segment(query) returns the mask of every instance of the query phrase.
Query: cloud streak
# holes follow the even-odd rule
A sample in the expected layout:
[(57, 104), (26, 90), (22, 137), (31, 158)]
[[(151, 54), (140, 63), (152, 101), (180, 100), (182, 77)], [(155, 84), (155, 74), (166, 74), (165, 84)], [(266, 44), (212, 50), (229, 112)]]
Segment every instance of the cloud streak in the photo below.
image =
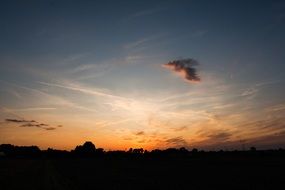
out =
[(177, 147), (187, 146), (186, 147), (190, 145), (188, 143), (184, 138), (180, 137), (173, 137), (175, 138), (170, 138), (165, 140), (165, 142), (169, 145)]
[(31, 107), (33, 108), (28, 108), (18, 109), (14, 109), (11, 111), (20, 112), (28, 112), (39, 111), (43, 111), (56, 110), (56, 108), (48, 107)]
[(17, 119), (5, 119), (6, 122), (21, 123), (38, 123), (36, 121), (32, 120)]
[(87, 94), (98, 96), (100, 96), (108, 98), (118, 99), (129, 100), (129, 99), (122, 97), (110, 94), (95, 90), (91, 89), (84, 88), (77, 86), (64, 85), (51, 83), (43, 82), (38, 82), (38, 83), (43, 85), (56, 87), (61, 88), (67, 89), (80, 92)]
[[(5, 119), (5, 122), (18, 124), (20, 128), (21, 127), (25, 127), (29, 128), (30, 127), (34, 127), (41, 128), (45, 130), (54, 130), (57, 128), (53, 127), (52, 127), (48, 124), (43, 123), (39, 123), (38, 121), (33, 120), (17, 119)], [(61, 124), (60, 126), (62, 127)]]
[(140, 132), (136, 132), (135, 135), (137, 136), (141, 136), (145, 135), (145, 132), (143, 131), (138, 131)]
[(165, 64), (163, 64), (163, 67), (167, 68), (177, 73), (183, 77), (185, 79), (190, 82), (200, 82), (201, 80), (197, 73), (196, 67), (195, 69), (194, 67), (200, 64), (195, 60), (193, 59), (179, 59), (181, 60), (177, 60), (171, 61)]
[(173, 130), (177, 132), (182, 131), (184, 131), (188, 129), (188, 127), (186, 126), (181, 126), (183, 127), (178, 127), (172, 128)]

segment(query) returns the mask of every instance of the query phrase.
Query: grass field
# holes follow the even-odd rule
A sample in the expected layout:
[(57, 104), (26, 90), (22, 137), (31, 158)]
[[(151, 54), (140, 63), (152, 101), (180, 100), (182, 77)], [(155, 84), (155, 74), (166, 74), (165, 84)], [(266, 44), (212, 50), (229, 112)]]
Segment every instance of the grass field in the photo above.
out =
[(103, 157), (99, 158), (61, 158), (53, 159), (39, 158), (35, 159), (21, 158), (6, 158), (0, 160), (0, 189), (4, 190), (21, 189), (42, 189), (46, 190), (85, 189), (89, 190), (94, 189), (285, 189), (285, 162), (281, 159), (264, 158), (260, 159), (196, 159), (182, 158), (178, 159), (160, 158), (110, 158)]

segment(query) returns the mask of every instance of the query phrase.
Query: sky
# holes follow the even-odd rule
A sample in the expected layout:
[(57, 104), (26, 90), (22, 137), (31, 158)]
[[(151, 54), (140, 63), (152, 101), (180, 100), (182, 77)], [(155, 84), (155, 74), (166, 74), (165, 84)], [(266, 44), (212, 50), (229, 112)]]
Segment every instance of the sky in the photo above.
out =
[(86, 141), (91, 141), (98, 147), (102, 147), (107, 150), (126, 150), (130, 148), (161, 149), (172, 147), (200, 148), (207, 150), (227, 150), (248, 148), (254, 146), (258, 149), (278, 148), (285, 147), (285, 53), (285, 2), (274, 0), (228, 1), (197, 0), (129, 1), (53, 0), (30, 0), (26, 1), (4, 0), (0, 3), (0, 142), (18, 145), (38, 145), (42, 150), (50, 147), (69, 150)]

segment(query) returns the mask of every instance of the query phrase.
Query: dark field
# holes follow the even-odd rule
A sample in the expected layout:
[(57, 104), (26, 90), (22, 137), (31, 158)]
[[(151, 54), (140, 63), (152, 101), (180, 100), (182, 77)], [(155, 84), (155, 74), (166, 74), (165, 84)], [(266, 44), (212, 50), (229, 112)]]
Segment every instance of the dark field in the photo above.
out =
[(135, 156), (111, 157), (106, 156), (102, 157), (82, 158), (77, 157), (57, 158), (4, 158), (0, 159), (0, 190), (25, 189), (42, 189), (46, 190), (71, 189), (162, 189), (259, 189), (285, 189), (285, 166), (284, 157), (258, 156), (221, 156), (177, 157), (151, 157), (136, 155)]

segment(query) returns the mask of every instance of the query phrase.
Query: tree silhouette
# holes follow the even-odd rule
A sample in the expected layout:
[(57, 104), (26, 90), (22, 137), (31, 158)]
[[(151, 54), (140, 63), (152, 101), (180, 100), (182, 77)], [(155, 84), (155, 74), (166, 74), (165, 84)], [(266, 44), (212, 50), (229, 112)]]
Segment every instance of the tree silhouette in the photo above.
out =
[(76, 146), (75, 150), (73, 151), (77, 154), (83, 155), (82, 154), (86, 155), (90, 155), (95, 153), (96, 149), (95, 145), (92, 142), (88, 141), (86, 142), (82, 145), (80, 145)]

